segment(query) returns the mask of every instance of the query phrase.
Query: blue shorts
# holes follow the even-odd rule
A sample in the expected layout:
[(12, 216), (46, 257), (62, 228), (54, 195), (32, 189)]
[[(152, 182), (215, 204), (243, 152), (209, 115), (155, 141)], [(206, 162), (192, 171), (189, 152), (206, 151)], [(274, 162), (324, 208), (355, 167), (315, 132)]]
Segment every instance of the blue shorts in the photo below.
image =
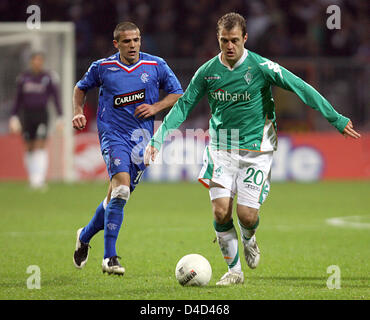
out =
[(143, 162), (136, 164), (135, 161), (132, 161), (131, 152), (124, 147), (120, 145), (115, 145), (103, 150), (102, 154), (106, 165), (110, 180), (111, 180), (114, 175), (121, 172), (126, 172), (130, 174), (130, 190), (132, 193), (136, 186), (140, 181), (146, 167)]

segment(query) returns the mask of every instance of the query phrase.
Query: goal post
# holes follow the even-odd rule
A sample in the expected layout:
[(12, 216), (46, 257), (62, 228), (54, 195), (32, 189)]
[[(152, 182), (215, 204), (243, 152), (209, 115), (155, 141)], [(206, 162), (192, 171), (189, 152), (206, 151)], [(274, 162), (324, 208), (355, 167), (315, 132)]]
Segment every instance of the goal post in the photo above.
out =
[(60, 79), (59, 88), (61, 103), (63, 111), (64, 128), (62, 138), (55, 133), (54, 127), (56, 114), (55, 109), (49, 106), (50, 122), (50, 137), (49, 149), (51, 170), (49, 170), (49, 178), (53, 180), (62, 180), (66, 182), (71, 182), (75, 180), (74, 167), (74, 147), (73, 130), (71, 121), (72, 117), (72, 97), (75, 80), (75, 31), (74, 24), (70, 22), (42, 22), (39, 29), (28, 29), (26, 23), (10, 22), (1, 22), (0, 27), (0, 75), (0, 112), (1, 131), (5, 131), (5, 124), (8, 118), (10, 110), (15, 98), (15, 80), (18, 74), (27, 68), (30, 54), (35, 51), (40, 51), (45, 53), (45, 69), (56, 73)]

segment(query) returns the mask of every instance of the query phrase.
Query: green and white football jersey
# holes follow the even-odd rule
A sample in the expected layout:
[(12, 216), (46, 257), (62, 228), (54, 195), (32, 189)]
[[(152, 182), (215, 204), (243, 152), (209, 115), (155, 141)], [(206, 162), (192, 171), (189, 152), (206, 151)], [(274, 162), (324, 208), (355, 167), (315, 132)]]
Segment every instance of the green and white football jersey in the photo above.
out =
[(336, 112), (329, 102), (311, 86), (280, 65), (244, 48), (244, 53), (232, 69), (221, 62), (221, 53), (204, 64), (197, 70), (184, 94), (172, 108), (151, 140), (151, 145), (159, 150), (165, 138), (171, 130), (178, 128), (204, 95), (207, 95), (212, 114), (209, 124), (209, 129), (211, 140), (210, 144), (213, 149), (238, 149), (254, 151), (271, 151), (277, 149), (277, 128), (274, 102), (271, 90), (272, 84), (296, 93), (304, 103), (317, 110), (337, 129), (342, 133), (349, 119)]

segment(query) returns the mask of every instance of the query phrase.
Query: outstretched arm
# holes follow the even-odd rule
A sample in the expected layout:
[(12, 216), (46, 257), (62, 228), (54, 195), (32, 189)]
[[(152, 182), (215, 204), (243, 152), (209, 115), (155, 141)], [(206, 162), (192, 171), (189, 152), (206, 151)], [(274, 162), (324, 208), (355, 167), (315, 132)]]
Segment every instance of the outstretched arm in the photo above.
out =
[(287, 90), (294, 92), (305, 104), (318, 111), (327, 119), (329, 123), (335, 127), (338, 131), (346, 136), (358, 139), (360, 136), (353, 128), (351, 120), (337, 112), (329, 102), (316, 90), (310, 85), (286, 69), (276, 63), (264, 58), (256, 56), (256, 58), (261, 71), (262, 71), (265, 78), (270, 84), (275, 85)]
[(152, 154), (153, 155), (152, 159), (153, 161), (156, 154), (155, 149), (159, 151), (164, 140), (167, 135), (172, 131), (180, 126), (186, 119), (189, 114), (194, 108), (200, 100), (204, 95), (206, 91), (206, 87), (203, 73), (202, 68), (197, 70), (185, 92), (177, 101), (176, 103), (166, 116), (163, 122), (153, 136), (149, 144), (149, 145), (154, 147), (154, 149), (148, 148), (153, 151)]
[(163, 110), (173, 106), (181, 96), (181, 94), (168, 94), (165, 98), (151, 105), (149, 104), (142, 104), (135, 109), (134, 117), (135, 116), (139, 118), (147, 118), (153, 116), (159, 112)]

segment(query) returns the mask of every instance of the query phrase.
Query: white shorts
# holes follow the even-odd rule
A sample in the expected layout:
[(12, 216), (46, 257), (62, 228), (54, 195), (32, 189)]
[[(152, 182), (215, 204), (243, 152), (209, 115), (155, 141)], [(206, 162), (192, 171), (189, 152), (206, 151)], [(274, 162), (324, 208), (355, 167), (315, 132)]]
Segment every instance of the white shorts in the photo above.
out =
[(209, 189), (209, 182), (211, 181), (224, 187), (226, 189), (218, 188), (211, 188), (210, 192), (211, 200), (223, 197), (227, 197), (234, 198), (235, 194), (238, 194), (237, 201), (238, 204), (258, 209), (265, 200), (270, 190), (271, 170), (273, 156), (273, 152), (257, 152), (241, 150), (232, 151), (220, 150), (213, 150), (207, 146), (204, 152), (203, 159), (203, 166), (199, 175), (198, 180)]

